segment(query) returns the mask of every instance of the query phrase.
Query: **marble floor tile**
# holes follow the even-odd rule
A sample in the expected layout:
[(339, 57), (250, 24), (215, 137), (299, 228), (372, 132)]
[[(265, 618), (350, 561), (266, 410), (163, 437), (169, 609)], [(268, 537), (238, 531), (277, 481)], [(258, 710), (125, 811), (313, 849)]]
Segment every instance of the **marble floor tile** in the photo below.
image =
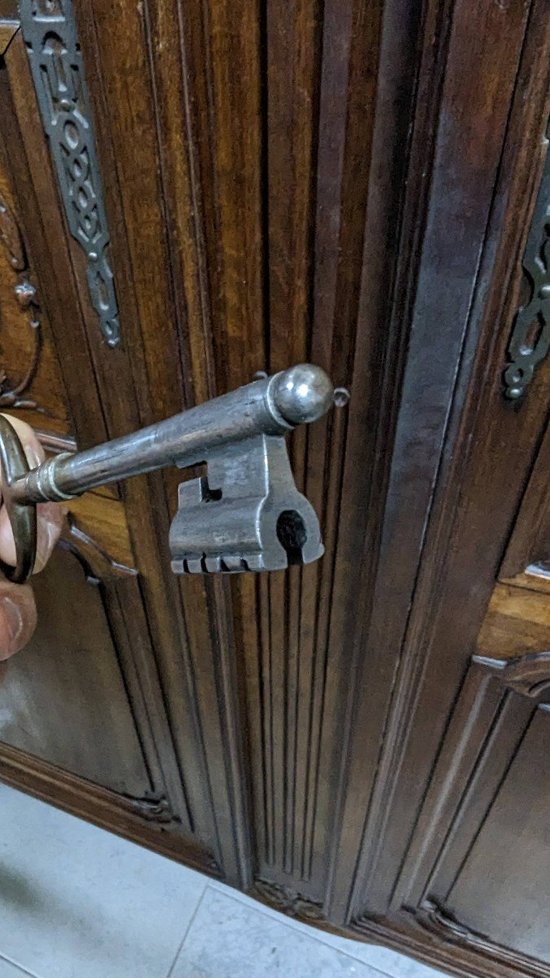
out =
[(0, 784), (0, 978), (258, 978), (429, 978), (445, 978), (438, 972), (394, 951), (330, 935), (284, 916), (234, 890)]
[[(444, 974), (405, 955), (379, 945), (366, 943), (335, 935), (327, 931), (312, 930), (310, 926), (292, 918), (288, 918), (266, 905), (262, 910), (292, 928), (309, 936), (315, 934), (317, 939), (346, 954), (356, 958), (392, 978), (447, 978)], [(220, 892), (233, 897), (252, 909), (258, 909), (257, 901), (219, 882), (212, 882), (208, 885)]]
[[(166, 978), (207, 882), (202, 875), (0, 784), (0, 954), (40, 978)], [(8, 970), (5, 978), (13, 978)]]
[(368, 964), (353, 957), (308, 934), (286, 925), (284, 920), (249, 906), (216, 888), (208, 886), (169, 978), (381, 978), (380, 974)]
[(30, 973), (21, 969), (12, 963), (3, 958), (0, 957), (0, 978), (35, 978)]

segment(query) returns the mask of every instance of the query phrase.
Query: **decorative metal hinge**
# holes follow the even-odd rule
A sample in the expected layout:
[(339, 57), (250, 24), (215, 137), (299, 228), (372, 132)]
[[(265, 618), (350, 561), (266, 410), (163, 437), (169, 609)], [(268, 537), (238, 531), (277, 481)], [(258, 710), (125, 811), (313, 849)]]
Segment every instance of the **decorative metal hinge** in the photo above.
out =
[(522, 264), (529, 291), (529, 298), (517, 311), (507, 352), (509, 362), (504, 374), (505, 396), (511, 399), (518, 399), (524, 394), (527, 386), (532, 379), (535, 367), (545, 358), (550, 347), (550, 155), (548, 151), (548, 131), (545, 138), (547, 153), (542, 178), (524, 253)]
[(109, 243), (109, 237), (82, 58), (77, 36), (71, 0), (19, 0), (22, 33), (28, 52), (33, 79), (43, 124), (49, 143), (68, 225), (72, 236), (82, 247), (87, 257), (87, 278), (91, 302), (99, 317), (100, 328), (109, 346), (116, 346), (120, 339), (117, 302), (112, 272), (106, 254)]
[(14, 298), (31, 331), (31, 351), (28, 364), (22, 375), (16, 380), (10, 379), (0, 365), (0, 408), (31, 409), (46, 413), (30, 395), (30, 390), (39, 366), (42, 344), (39, 301), (36, 289), (29, 277), (31, 273), (23, 238), (15, 215), (11, 210), (6, 201), (0, 193), (0, 245), (17, 277), (14, 287)]

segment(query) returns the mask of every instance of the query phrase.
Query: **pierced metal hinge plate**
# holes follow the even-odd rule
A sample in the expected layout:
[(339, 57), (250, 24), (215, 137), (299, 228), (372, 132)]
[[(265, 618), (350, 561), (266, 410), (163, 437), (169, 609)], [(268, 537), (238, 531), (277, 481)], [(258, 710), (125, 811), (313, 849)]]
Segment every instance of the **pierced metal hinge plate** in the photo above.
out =
[(107, 256), (109, 237), (86, 82), (71, 0), (20, 0), (21, 29), (27, 50), (43, 126), (48, 139), (70, 235), (82, 246), (87, 258), (87, 280), (90, 299), (99, 319), (99, 325), (108, 345), (114, 348), (120, 341), (117, 302), (113, 276)]
[(546, 356), (550, 348), (550, 154), (548, 150), (548, 130), (545, 138), (546, 152), (545, 164), (523, 258), (522, 265), (528, 288), (528, 298), (517, 311), (507, 351), (508, 364), (504, 373), (504, 393), (507, 398), (517, 400), (523, 396), (537, 366)]

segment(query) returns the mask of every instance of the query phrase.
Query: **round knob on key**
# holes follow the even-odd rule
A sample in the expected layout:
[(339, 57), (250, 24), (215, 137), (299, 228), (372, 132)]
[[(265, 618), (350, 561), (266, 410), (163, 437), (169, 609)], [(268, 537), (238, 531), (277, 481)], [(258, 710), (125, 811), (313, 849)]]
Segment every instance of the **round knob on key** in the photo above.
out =
[(314, 422), (326, 414), (333, 402), (334, 389), (331, 381), (323, 369), (309, 363), (301, 363), (274, 376), (271, 394), (275, 406), (286, 421), (290, 424), (295, 425)]

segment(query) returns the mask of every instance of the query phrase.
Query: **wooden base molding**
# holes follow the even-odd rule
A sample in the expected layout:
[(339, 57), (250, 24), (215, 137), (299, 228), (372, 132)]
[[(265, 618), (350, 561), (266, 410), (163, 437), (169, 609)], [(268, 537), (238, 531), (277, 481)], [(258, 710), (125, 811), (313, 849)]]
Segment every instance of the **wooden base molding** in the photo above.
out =
[[(198, 847), (184, 838), (181, 833), (174, 834), (174, 818), (165, 799), (125, 799), (118, 794), (94, 785), (21, 751), (0, 745), (0, 781), (40, 799), (112, 832), (216, 878), (221, 874), (214, 857), (205, 854), (204, 849)], [(167, 825), (171, 826), (171, 832), (166, 831)]]

